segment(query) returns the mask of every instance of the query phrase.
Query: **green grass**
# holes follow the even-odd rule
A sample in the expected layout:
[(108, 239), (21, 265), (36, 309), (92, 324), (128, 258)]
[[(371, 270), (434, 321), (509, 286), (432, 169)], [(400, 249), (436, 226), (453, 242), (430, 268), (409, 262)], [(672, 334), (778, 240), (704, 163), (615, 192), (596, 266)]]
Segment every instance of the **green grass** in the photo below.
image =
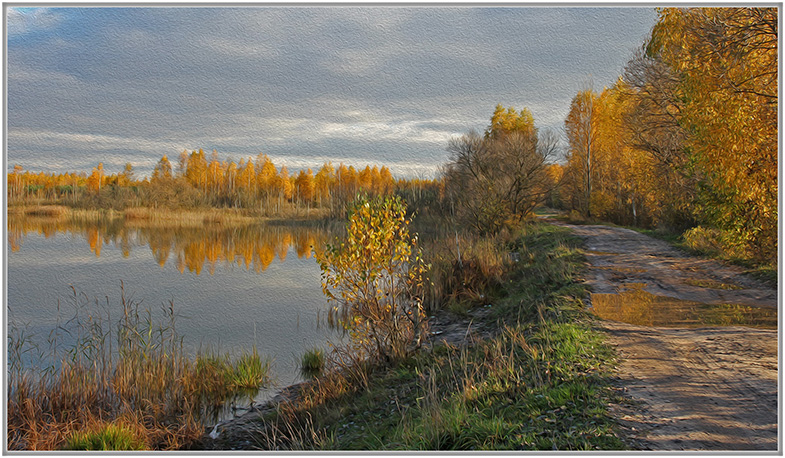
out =
[(251, 393), (255, 393), (261, 387), (268, 384), (271, 380), (270, 371), (270, 360), (261, 358), (255, 346), (254, 346), (251, 352), (243, 352), (235, 363), (233, 367), (229, 368), (227, 375), (232, 389)]
[(302, 374), (309, 378), (312, 378), (321, 374), (325, 367), (326, 357), (325, 352), (321, 349), (311, 349), (305, 352), (302, 356), (300, 365)]
[(98, 429), (85, 431), (78, 431), (71, 434), (66, 440), (63, 450), (100, 451), (135, 451), (144, 449), (144, 444), (139, 440), (135, 436), (131, 429), (120, 425), (110, 424), (106, 424)]
[[(609, 378), (614, 355), (599, 333), (591, 328), (591, 319), (581, 308), (586, 289), (580, 284), (583, 258), (579, 250), (580, 241), (565, 229), (539, 223), (530, 223), (514, 239), (498, 249), (519, 251), (521, 258), (505, 276), (504, 293), (494, 302), (489, 324), (495, 325), (496, 333), (471, 345), (458, 347), (442, 345), (420, 353), (390, 368), (378, 369), (370, 375), (365, 387), (345, 388), (339, 395), (307, 399), (287, 406), (265, 420), (268, 430), (256, 438), (258, 444), (268, 447), (333, 450), (615, 450), (626, 448), (607, 409), (608, 404), (615, 396)], [(284, 436), (298, 440), (275, 441), (271, 432), (292, 431), (281, 424), (306, 425), (306, 429)]]

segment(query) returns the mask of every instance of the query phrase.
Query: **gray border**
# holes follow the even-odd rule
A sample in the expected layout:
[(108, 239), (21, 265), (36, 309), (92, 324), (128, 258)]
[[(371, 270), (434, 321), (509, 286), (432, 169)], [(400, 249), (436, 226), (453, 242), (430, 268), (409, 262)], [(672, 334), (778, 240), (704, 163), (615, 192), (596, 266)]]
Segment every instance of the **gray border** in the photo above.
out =
[[(8, 124), (7, 79), (7, 8), (12, 7), (51, 7), (68, 8), (72, 7), (119, 8), (133, 7), (220, 8), (252, 8), (275, 7), (304, 8), (481, 8), (584, 8), (588, 7), (613, 8), (655, 8), (660, 7), (721, 6), (778, 7), (778, 32), (781, 33), (783, 21), (783, 2), (702, 1), (684, 2), (667, 1), (658, 3), (626, 1), (584, 2), (573, 0), (566, 2), (484, 2), (475, 0), (467, 3), (451, 2), (387, 2), (371, 3), (366, 0), (362, 2), (316, 2), (312, 1), (301, 3), (279, 2), (272, 3), (246, 2), (208, 3), (178, 2), (127, 2), (119, 3), (95, 2), (1, 2), (3, 14), (2, 22), (3, 48), (0, 53), (3, 57), (2, 68), (3, 88), (2, 143), (3, 153), (2, 160), (3, 170), (7, 170), (7, 128)], [(778, 234), (778, 321), (778, 447), (776, 451), (553, 451), (518, 452), (514, 451), (465, 452), (415, 451), (390, 452), (386, 451), (326, 451), (304, 452), (272, 451), (184, 451), (156, 452), (152, 451), (99, 453), (93, 455), (143, 455), (166, 454), (211, 456), (228, 454), (245, 455), (284, 455), (293, 456), (316, 455), (335, 456), (402, 455), (415, 456), (438, 455), (444, 456), (465, 455), (470, 456), (503, 455), (556, 456), (573, 455), (616, 456), (641, 455), (686, 455), (721, 456), (783, 455), (783, 400), (782, 396), (783, 380), (782, 372), (783, 284), (782, 208), (783, 202), (782, 177), (783, 167), (782, 158), (783, 138), (782, 134), (783, 116), (782, 105), (778, 103)], [(83, 457), (84, 453), (64, 451), (8, 451), (7, 446), (7, 371), (3, 369), (0, 379), (3, 388), (2, 399), (2, 455), (28, 455), (51, 454)], [(5, 242), (2, 249), (3, 257), (1, 286), (3, 305), (2, 316), (3, 352), (2, 361), (6, 368), (8, 363), (7, 292), (8, 253)], [(783, 89), (782, 37), (780, 34), (778, 46), (778, 98), (782, 101)], [(3, 214), (2, 219), (4, 240), (8, 239), (7, 216), (7, 179), (2, 179)]]

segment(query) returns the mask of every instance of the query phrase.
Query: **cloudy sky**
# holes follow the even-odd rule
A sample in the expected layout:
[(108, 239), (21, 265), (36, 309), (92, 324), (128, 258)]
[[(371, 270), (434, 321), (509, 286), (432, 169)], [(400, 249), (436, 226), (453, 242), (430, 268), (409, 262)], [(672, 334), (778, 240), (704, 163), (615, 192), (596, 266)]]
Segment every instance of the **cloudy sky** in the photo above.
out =
[(7, 60), (7, 170), (18, 164), (31, 171), (89, 171), (101, 161), (110, 173), (120, 171), (126, 162), (132, 163), (138, 175), (147, 175), (163, 153), (175, 158), (184, 149), (218, 150), (220, 158), (238, 159), (263, 153), (292, 170), (319, 166), (326, 161), (351, 165), (386, 164), (398, 176), (431, 176), (447, 158), (446, 145), (449, 137), (486, 126), (496, 104), (531, 109), (538, 127), (560, 129), (573, 95), (591, 80), (596, 90), (613, 83), (657, 19), (652, 7), (604, 8), (455, 8), (372, 7), (300, 7), (6, 8)]

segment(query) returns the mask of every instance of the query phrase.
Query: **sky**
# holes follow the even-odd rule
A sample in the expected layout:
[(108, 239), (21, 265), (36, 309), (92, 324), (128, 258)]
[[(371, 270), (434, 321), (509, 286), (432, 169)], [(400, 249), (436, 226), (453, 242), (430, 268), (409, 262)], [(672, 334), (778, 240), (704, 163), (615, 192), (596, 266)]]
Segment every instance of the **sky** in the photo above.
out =
[(162, 154), (176, 159), (181, 151), (201, 149), (235, 161), (262, 153), (291, 171), (306, 167), (317, 168), (327, 161), (360, 167), (386, 164), (396, 176), (433, 178), (448, 159), (447, 141), (472, 129), (484, 130), (496, 105), (530, 108), (538, 128), (561, 131), (572, 97), (591, 83), (596, 91), (615, 82), (634, 51), (643, 44), (658, 16), (653, 7), (575, 8), (516, 7), (410, 7), (355, 7), (98, 7), (6, 8), (6, 168), (11, 171), (16, 163), (34, 172), (90, 171), (101, 161), (108, 173), (120, 172), (129, 161), (139, 177), (149, 175)]

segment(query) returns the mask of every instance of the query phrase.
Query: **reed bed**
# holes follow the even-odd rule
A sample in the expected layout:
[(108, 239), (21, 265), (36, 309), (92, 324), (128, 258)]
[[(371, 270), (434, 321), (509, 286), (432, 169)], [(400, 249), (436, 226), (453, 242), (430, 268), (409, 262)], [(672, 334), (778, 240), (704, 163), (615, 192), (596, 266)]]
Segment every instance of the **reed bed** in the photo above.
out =
[(425, 243), (424, 252), (430, 267), (428, 274), (429, 280), (426, 285), (425, 305), (431, 310), (447, 309), (454, 313), (463, 314), (472, 306), (488, 304), (500, 291), (504, 276), (513, 261), (507, 248), (510, 243), (509, 234), (501, 234), (493, 238), (480, 237), (472, 234), (448, 234), (444, 233)]
[(28, 216), (46, 217), (55, 218), (60, 218), (70, 213), (70, 208), (59, 205), (35, 205), (37, 206), (25, 207), (22, 208), (23, 213)]
[(8, 417), (8, 450), (48, 450), (102, 447), (109, 449), (177, 450), (203, 437), (205, 427), (229, 399), (240, 394), (240, 387), (234, 382), (235, 374), (247, 372), (246, 367), (252, 366), (258, 371), (242, 385), (247, 390), (257, 381), (256, 389), (269, 380), (269, 365), (263, 362), (256, 351), (247, 354), (239, 361), (233, 361), (226, 355), (206, 354), (188, 355), (183, 349), (182, 337), (176, 333), (176, 315), (172, 301), (161, 309), (162, 317), (158, 319), (148, 310), (121, 294), (121, 318), (112, 324), (108, 299), (105, 307), (74, 290), (71, 300), (75, 316), (59, 323), (49, 336), (47, 349), (41, 352), (23, 328), (12, 326), (9, 330)]
[(149, 224), (169, 226), (202, 226), (211, 224), (226, 225), (237, 225), (254, 223), (260, 221), (258, 217), (245, 210), (223, 209), (185, 210), (156, 209), (148, 207), (134, 207), (124, 210), (124, 216), (127, 222), (133, 222), (137, 224)]

